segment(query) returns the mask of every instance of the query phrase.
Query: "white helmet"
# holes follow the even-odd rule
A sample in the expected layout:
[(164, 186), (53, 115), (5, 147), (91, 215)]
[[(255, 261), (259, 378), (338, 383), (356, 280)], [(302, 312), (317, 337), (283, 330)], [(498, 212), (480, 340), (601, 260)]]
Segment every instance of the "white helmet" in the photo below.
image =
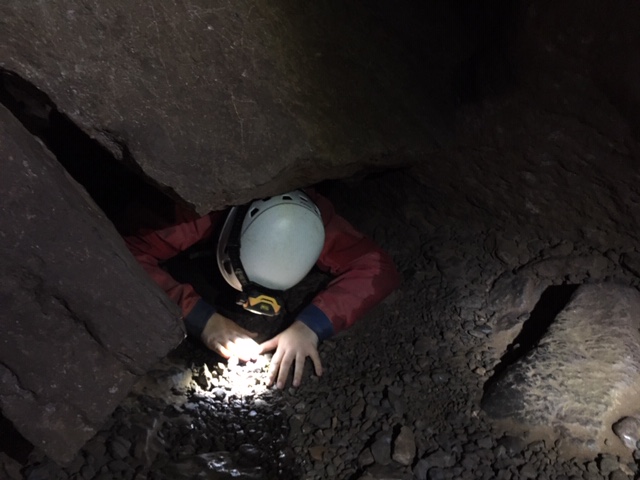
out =
[[(325, 235), (323, 223), (319, 209), (307, 195), (300, 191), (294, 191), (261, 200), (257, 200), (245, 207), (234, 207), (230, 210), (221, 232), (217, 248), (217, 260), (220, 271), (227, 282), (234, 288), (251, 296), (250, 286), (273, 293), (291, 288), (303, 279), (315, 264), (323, 248)], [(255, 313), (270, 313), (259, 311)]]

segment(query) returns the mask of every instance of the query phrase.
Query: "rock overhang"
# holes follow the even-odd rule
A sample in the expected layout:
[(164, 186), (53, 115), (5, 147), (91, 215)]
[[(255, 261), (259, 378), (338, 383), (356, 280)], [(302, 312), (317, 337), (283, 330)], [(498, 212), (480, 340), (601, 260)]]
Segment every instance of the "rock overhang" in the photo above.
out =
[(435, 100), (422, 95), (422, 84), (411, 77), (409, 66), (391, 40), (376, 34), (376, 23), (366, 9), (358, 10), (341, 2), (304, 6), (296, 2), (235, 2), (232, 8), (213, 8), (202, 0), (188, 5), (117, 1), (97, 5), (80, 0), (68, 4), (27, 4), (9, 1), (0, 8), (7, 42), (0, 46), (0, 67), (16, 73), (49, 95), (56, 107), (121, 160), (133, 161), (151, 180), (194, 206), (201, 213), (332, 178), (347, 176), (366, 166), (388, 166), (415, 159), (437, 145), (442, 118), (432, 110)]

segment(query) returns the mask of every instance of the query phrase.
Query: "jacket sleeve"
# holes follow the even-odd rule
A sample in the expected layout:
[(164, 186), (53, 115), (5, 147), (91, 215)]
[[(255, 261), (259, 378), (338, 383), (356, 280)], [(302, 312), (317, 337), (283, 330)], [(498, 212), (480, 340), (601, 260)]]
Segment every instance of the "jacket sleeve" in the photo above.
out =
[(208, 237), (213, 233), (215, 212), (189, 221), (157, 230), (146, 230), (124, 238), (127, 246), (137, 260), (157, 284), (166, 292), (169, 297), (181, 307), (188, 333), (199, 336), (209, 317), (215, 312), (215, 308), (204, 301), (195, 291), (191, 285), (179, 283), (160, 266), (161, 262), (169, 259), (203, 239)]
[(323, 291), (316, 296), (310, 305), (301, 312), (297, 318), (311, 328), (322, 340), (351, 326), (368, 311), (399, 286), (400, 276), (390, 255), (354, 228), (343, 218), (337, 214), (329, 200), (313, 192), (308, 192), (320, 209), (325, 227), (325, 243), (317, 264), (320, 269), (336, 276)]

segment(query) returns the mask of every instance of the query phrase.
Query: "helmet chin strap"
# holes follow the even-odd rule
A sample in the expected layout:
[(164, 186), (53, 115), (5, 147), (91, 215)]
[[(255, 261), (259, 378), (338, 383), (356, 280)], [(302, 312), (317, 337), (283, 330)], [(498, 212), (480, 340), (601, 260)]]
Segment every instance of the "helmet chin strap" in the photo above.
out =
[(244, 205), (237, 210), (231, 230), (226, 249), (233, 269), (236, 276), (242, 287), (242, 292), (239, 292), (236, 303), (248, 311), (256, 314), (268, 316), (278, 316), (284, 309), (284, 304), (281, 297), (281, 292), (269, 289), (254, 283), (249, 280), (243, 267), (240, 258), (240, 241), (242, 225), (250, 205)]

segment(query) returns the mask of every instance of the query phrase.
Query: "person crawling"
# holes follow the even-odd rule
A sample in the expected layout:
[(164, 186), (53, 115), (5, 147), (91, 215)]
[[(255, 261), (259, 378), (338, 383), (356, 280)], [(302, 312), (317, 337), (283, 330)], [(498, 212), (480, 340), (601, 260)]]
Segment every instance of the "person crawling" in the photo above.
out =
[[(128, 248), (150, 276), (181, 309), (187, 333), (224, 358), (236, 357), (243, 361), (255, 360), (260, 354), (275, 350), (271, 360), (268, 383), (282, 390), (293, 367), (293, 387), (300, 386), (306, 359), (311, 358), (316, 375), (322, 376), (322, 365), (318, 350), (320, 342), (350, 327), (368, 311), (399, 286), (400, 276), (390, 255), (337, 214), (329, 200), (313, 190), (297, 190), (199, 217), (180, 215), (174, 224), (154, 229), (143, 229), (124, 237)], [(266, 321), (282, 317), (284, 311), (283, 294), (299, 283), (315, 266), (333, 277), (320, 292), (298, 312), (290, 325), (259, 342), (258, 333), (231, 319), (234, 309), (227, 304), (240, 305), (245, 314)], [(224, 279), (226, 290), (212, 294), (204, 288), (198, 290), (171, 262), (183, 252), (190, 252), (189, 260), (206, 266), (205, 271)], [(206, 245), (215, 261), (207, 262), (201, 245)]]

